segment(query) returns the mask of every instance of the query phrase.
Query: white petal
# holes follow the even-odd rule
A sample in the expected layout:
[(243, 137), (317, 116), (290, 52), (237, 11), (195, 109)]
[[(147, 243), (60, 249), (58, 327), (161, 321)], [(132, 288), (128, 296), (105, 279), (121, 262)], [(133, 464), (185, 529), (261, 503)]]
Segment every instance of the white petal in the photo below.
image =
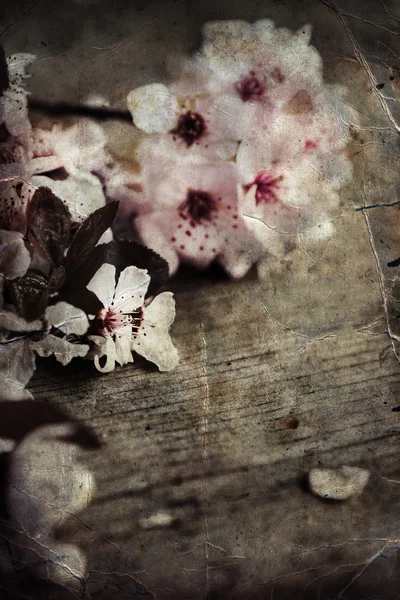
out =
[(84, 119), (67, 129), (55, 125), (50, 133), (49, 143), (52, 153), (61, 157), (63, 161), (63, 165), (69, 173), (76, 175), (83, 172), (87, 173), (103, 165), (107, 159), (107, 155), (104, 148), (106, 143), (106, 135), (101, 125), (90, 120)]
[(33, 375), (35, 368), (35, 356), (29, 340), (21, 339), (0, 345), (0, 396), (3, 398), (21, 399), (25, 397), (24, 389)]
[(4, 329), (15, 332), (28, 332), (35, 331), (43, 329), (43, 325), (42, 321), (38, 320), (32, 321), (27, 321), (22, 317), (17, 316), (16, 314), (8, 310), (0, 310), (0, 329)]
[[(8, 93), (8, 96), (4, 95), (2, 100), (3, 110), (3, 115), (2, 115), (4, 123), (7, 129), (13, 136), (26, 139), (29, 136), (31, 127), (28, 117), (28, 111), (27, 107), (26, 96), (20, 95), (16, 95), (16, 90), (12, 93)], [(21, 102), (21, 111), (19, 111), (20, 106), (16, 103), (19, 99)]]
[(113, 241), (114, 237), (113, 238), (113, 233), (111, 228), (110, 228), (106, 230), (97, 243), (97, 245), (99, 245), (109, 243)]
[(334, 234), (335, 228), (332, 222), (327, 220), (314, 227), (307, 229), (300, 234), (304, 242), (307, 244), (315, 242), (323, 241), (329, 238)]
[(0, 274), (7, 279), (14, 279), (23, 276), (29, 268), (31, 260), (29, 251), (26, 247), (22, 234), (12, 231), (0, 230)]
[(129, 312), (141, 307), (144, 303), (145, 297), (150, 281), (150, 277), (147, 271), (148, 270), (140, 269), (134, 266), (129, 266), (121, 272), (115, 291), (114, 300), (114, 307), (116, 311), (121, 310), (124, 312)]
[(132, 349), (145, 358), (157, 365), (160, 371), (168, 371), (174, 369), (179, 362), (179, 356), (177, 351), (173, 344), (168, 331), (175, 318), (175, 301), (171, 292), (164, 292), (156, 297), (145, 310), (143, 325), (136, 340), (132, 341)]
[(104, 307), (110, 307), (114, 294), (116, 270), (115, 266), (108, 263), (105, 263), (100, 267), (87, 286), (87, 289), (95, 294)]
[(32, 174), (39, 174), (53, 171), (60, 168), (64, 166), (62, 160), (59, 156), (54, 155), (50, 156), (42, 156), (31, 159), (29, 163), (29, 167)]
[(298, 237), (294, 235), (287, 235), (276, 231), (276, 230), (269, 226), (260, 219), (248, 217), (245, 217), (246, 223), (259, 243), (265, 251), (278, 257), (283, 257), (285, 253), (285, 243), (287, 242), (294, 243)]
[(129, 363), (133, 363), (133, 359), (131, 349), (131, 326), (127, 326), (119, 329), (115, 334), (115, 341), (116, 361), (122, 366)]
[[(94, 362), (97, 370), (103, 373), (107, 373), (113, 371), (115, 368), (115, 363), (118, 359), (114, 341), (111, 337), (107, 337), (104, 344), (99, 348), (99, 353), (94, 356)], [(106, 357), (106, 362), (104, 366), (100, 366), (99, 359), (105, 355)]]
[(50, 325), (59, 329), (67, 335), (71, 334), (82, 335), (86, 332), (89, 326), (88, 318), (82, 310), (71, 305), (65, 302), (58, 302), (57, 304), (48, 307), (45, 313), (45, 317)]
[(7, 58), (7, 65), (9, 70), (10, 76), (10, 80), (16, 77), (21, 79), (28, 77), (25, 72), (25, 67), (32, 63), (37, 59), (36, 55), (29, 53), (17, 53)]
[(179, 260), (177, 252), (172, 248), (167, 237), (157, 223), (152, 220), (147, 214), (142, 217), (138, 217), (134, 222), (141, 241), (144, 244), (156, 252), (167, 261), (169, 269), (169, 277), (175, 274), (179, 265)]
[(160, 84), (149, 84), (135, 89), (128, 94), (127, 101), (128, 108), (132, 115), (134, 123), (138, 128), (147, 133), (161, 133), (170, 131), (176, 123), (177, 118), (179, 114), (179, 107), (177, 99), (171, 93), (167, 86)]
[(74, 357), (85, 357), (89, 350), (89, 346), (85, 344), (77, 344), (71, 343), (62, 338), (49, 334), (41, 340), (32, 344), (33, 347), (38, 354), (43, 357), (47, 357), (53, 354), (58, 362), (59, 362), (64, 366), (70, 363)]
[(81, 174), (77, 176), (70, 175), (66, 180), (54, 180), (45, 176), (35, 176), (31, 178), (32, 188), (43, 186), (49, 187), (57, 197), (64, 201), (72, 216), (72, 220), (79, 222), (84, 220), (91, 213), (105, 205), (106, 202), (101, 183), (96, 177), (90, 174)]

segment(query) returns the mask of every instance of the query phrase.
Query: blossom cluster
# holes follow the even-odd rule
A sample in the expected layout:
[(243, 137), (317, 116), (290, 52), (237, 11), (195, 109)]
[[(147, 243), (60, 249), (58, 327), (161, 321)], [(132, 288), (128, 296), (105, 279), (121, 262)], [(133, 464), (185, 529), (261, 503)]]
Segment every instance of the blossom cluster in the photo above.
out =
[(114, 369), (116, 363), (123, 365), (133, 361), (133, 353), (140, 354), (163, 370), (170, 370), (178, 364), (178, 355), (169, 335), (169, 329), (175, 317), (175, 306), (172, 294), (168, 292), (156, 293), (164, 284), (168, 276), (167, 263), (154, 252), (134, 242), (125, 242), (113, 239), (112, 226), (118, 210), (118, 202), (107, 202), (102, 172), (107, 173), (109, 183), (117, 187), (126, 183), (121, 169), (117, 169), (104, 147), (104, 133), (100, 126), (79, 122), (67, 129), (55, 124), (52, 129), (33, 128), (28, 117), (27, 94), (21, 84), (25, 76), (25, 68), (33, 59), (32, 55), (16, 54), (4, 62), (5, 85), (0, 101), (0, 310), (0, 372), (3, 396), (18, 399), (31, 396), (25, 388), (35, 370), (35, 355), (46, 357), (52, 355), (64, 366), (75, 357), (92, 358), (99, 371), (108, 372)]
[(327, 237), (332, 233), (331, 216), (339, 204), (339, 191), (352, 177), (351, 163), (346, 153), (348, 130), (346, 119), (345, 88), (324, 84), (320, 54), (310, 44), (311, 31), (308, 25), (294, 33), (274, 26), (273, 21), (261, 20), (252, 24), (242, 21), (220, 21), (208, 23), (203, 27), (203, 42), (199, 51), (169, 68), (180, 74), (168, 84), (151, 83), (135, 89), (128, 94), (128, 106), (135, 124), (144, 134), (136, 152), (141, 174), (141, 191), (132, 195), (132, 208), (135, 215), (134, 225), (142, 242), (156, 250), (169, 262), (171, 272), (175, 272), (181, 260), (202, 269), (215, 260), (235, 279), (244, 276), (253, 264), (270, 255), (281, 256), (297, 243)]
[[(296, 244), (326, 238), (333, 232), (332, 217), (339, 204), (339, 191), (353, 176), (347, 152), (348, 132), (345, 115), (345, 89), (324, 83), (321, 56), (310, 44), (311, 31), (307, 25), (295, 33), (274, 26), (273, 21), (261, 20), (251, 24), (241, 21), (218, 21), (205, 24), (202, 44), (198, 52), (170, 63), (168, 83), (150, 83), (128, 92), (127, 105), (140, 136), (131, 156), (138, 168), (135, 172), (122, 165), (108, 149), (105, 129), (92, 119), (79, 119), (72, 125), (32, 126), (29, 118), (27, 93), (23, 86), (26, 67), (36, 59), (32, 54), (17, 54), (3, 61), (0, 109), (0, 366), (11, 395), (20, 393), (33, 373), (36, 354), (55, 357), (64, 365), (74, 357), (92, 358), (97, 369), (105, 373), (133, 361), (133, 353), (140, 354), (163, 370), (175, 368), (179, 357), (168, 333), (175, 316), (175, 302), (170, 292), (157, 293), (182, 262), (203, 269), (215, 261), (233, 278), (242, 278), (254, 265), (291, 251)], [(121, 231), (128, 232), (129, 241), (121, 239)]]

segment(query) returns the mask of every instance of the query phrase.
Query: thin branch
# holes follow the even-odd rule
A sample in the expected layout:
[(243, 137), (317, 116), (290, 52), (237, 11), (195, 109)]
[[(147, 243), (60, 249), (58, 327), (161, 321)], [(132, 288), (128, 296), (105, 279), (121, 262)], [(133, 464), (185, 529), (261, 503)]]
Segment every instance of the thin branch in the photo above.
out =
[(127, 110), (120, 110), (116, 109), (74, 104), (64, 102), (52, 103), (45, 101), (33, 99), (28, 99), (28, 105), (30, 112), (38, 112), (57, 117), (78, 116), (92, 118), (103, 121), (108, 120), (118, 120), (128, 122), (133, 125), (132, 114)]

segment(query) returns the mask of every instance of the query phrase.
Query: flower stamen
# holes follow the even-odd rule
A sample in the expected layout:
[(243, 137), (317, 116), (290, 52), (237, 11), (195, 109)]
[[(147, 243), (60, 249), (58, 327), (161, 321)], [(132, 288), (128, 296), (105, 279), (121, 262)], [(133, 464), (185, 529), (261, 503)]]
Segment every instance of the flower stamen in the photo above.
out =
[(212, 216), (217, 210), (218, 202), (210, 193), (200, 190), (193, 190), (189, 189), (185, 200), (179, 207), (179, 212), (182, 217), (186, 219), (190, 218), (193, 223), (200, 224), (203, 219), (208, 221), (212, 221)]
[(199, 113), (189, 110), (189, 111), (179, 116), (177, 124), (175, 128), (170, 133), (176, 136), (182, 139), (186, 144), (188, 148), (190, 147), (206, 133), (206, 126), (204, 118)]
[(257, 77), (253, 71), (249, 71), (251, 72), (239, 82), (235, 86), (236, 90), (239, 94), (243, 102), (252, 101), (260, 101), (264, 95), (265, 89), (265, 85)]
[(246, 193), (252, 188), (250, 187), (256, 186), (256, 190), (255, 194), (256, 206), (262, 203), (266, 204), (270, 204), (279, 202), (279, 199), (275, 191), (280, 188), (279, 184), (283, 179), (283, 174), (275, 178), (266, 171), (260, 171), (257, 175), (253, 182), (242, 187)]

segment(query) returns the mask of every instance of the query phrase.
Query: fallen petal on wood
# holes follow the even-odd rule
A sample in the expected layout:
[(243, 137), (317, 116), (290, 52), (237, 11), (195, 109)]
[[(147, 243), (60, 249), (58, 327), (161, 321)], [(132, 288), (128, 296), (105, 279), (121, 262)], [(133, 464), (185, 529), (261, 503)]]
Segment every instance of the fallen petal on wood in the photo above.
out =
[(370, 474), (366, 469), (349, 466), (343, 466), (336, 469), (329, 469), (317, 468), (312, 470), (309, 474), (309, 485), (311, 490), (314, 494), (323, 498), (338, 500), (345, 500), (356, 494), (360, 494), (363, 490), (369, 480)]

